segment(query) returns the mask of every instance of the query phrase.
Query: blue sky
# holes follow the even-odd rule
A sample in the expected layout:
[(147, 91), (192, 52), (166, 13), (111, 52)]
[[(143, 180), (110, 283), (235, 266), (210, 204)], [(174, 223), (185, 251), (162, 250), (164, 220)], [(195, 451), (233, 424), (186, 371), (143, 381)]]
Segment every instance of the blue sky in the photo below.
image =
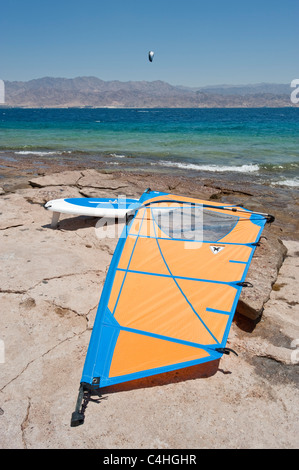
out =
[[(0, 0), (0, 78), (6, 80), (28, 80), (45, 76), (72, 78), (78, 76), (95, 76), (105, 80), (163, 80), (175, 85), (197, 86), (221, 84), (240, 84), (266, 82), (277, 83), (289, 83), (292, 79), (299, 78), (299, 0), (293, 0), (158, 0), (20, 0)], [(149, 50), (156, 51), (153, 63), (148, 62), (147, 55)]]

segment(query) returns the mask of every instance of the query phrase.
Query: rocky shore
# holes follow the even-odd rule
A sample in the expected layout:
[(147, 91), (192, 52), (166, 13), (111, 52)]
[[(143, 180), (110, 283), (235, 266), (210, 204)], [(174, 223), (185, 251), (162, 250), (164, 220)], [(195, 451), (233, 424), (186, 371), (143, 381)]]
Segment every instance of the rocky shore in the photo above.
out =
[[(0, 366), (0, 448), (20, 449), (25, 448), (172, 449), (197, 448), (298, 448), (298, 396), (299, 296), (297, 287), (299, 242), (298, 237), (298, 196), (285, 189), (258, 186), (254, 184), (240, 187), (237, 182), (222, 182), (204, 179), (191, 179), (170, 175), (105, 172), (76, 166), (52, 164), (37, 173), (33, 162), (6, 164), (2, 166), (0, 185), (0, 233), (1, 281), (0, 286), (1, 312), (0, 316), (2, 355)], [(225, 356), (219, 361), (145, 379), (106, 390), (101, 400), (89, 402), (84, 427), (70, 428), (70, 419), (75, 403), (87, 348), (103, 284), (117, 242), (116, 238), (100, 236), (96, 218), (62, 215), (57, 229), (51, 229), (51, 214), (42, 207), (51, 199), (70, 197), (113, 197), (121, 195), (139, 198), (147, 187), (157, 190), (226, 202), (232, 202), (275, 215), (276, 221), (264, 230), (260, 245), (256, 250), (247, 278), (254, 285), (254, 289), (243, 289), (227, 345), (237, 351), (239, 356)]]

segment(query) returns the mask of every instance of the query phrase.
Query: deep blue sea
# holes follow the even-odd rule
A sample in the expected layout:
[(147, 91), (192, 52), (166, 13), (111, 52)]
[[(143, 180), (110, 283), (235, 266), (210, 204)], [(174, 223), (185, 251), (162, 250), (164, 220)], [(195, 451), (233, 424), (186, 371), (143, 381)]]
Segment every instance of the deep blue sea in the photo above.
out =
[(136, 171), (164, 171), (192, 176), (226, 175), (231, 178), (235, 178), (247, 176), (255, 181), (274, 185), (281, 184), (293, 187), (299, 187), (299, 108), (220, 109), (99, 109), (81, 108), (59, 109), (36, 109), (0, 108), (0, 158), (12, 160), (29, 157), (36, 158), (37, 164), (40, 158), (77, 160), (88, 166), (88, 161), (99, 162), (100, 168)]

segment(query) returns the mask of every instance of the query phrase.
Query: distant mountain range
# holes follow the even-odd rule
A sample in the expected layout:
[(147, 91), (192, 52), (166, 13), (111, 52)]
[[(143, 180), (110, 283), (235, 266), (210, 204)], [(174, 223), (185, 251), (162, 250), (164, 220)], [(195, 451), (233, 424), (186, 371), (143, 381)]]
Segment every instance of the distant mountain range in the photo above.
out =
[(224, 85), (196, 88), (190, 88), (182, 86), (174, 86), (162, 81), (130, 81), (126, 82), (116, 81), (104, 81), (95, 77), (78, 77), (72, 79), (46, 77), (25, 82), (21, 81), (5, 81), (5, 107), (37, 107), (54, 108), (77, 107), (110, 107), (125, 108), (129, 107), (146, 108), (162, 107), (179, 108), (218, 108), (241, 107), (289, 107), (294, 106), (289, 99), (292, 89), (289, 84), (271, 84), (265, 83), (250, 85), (242, 85), (238, 86)]

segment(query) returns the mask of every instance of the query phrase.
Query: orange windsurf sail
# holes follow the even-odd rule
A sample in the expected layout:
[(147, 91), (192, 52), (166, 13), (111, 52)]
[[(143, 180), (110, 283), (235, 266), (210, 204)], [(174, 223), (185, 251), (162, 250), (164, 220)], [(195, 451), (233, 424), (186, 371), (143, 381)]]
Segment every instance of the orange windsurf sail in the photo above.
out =
[(239, 207), (157, 192), (148, 190), (141, 196), (139, 209), (135, 209), (120, 238), (106, 278), (85, 362), (76, 411), (73, 415), (72, 426), (84, 422), (80, 406), (83, 395), (95, 389), (218, 359), (229, 350), (225, 346), (242, 287), (248, 286), (245, 279), (255, 248), (265, 224), (272, 217), (265, 214), (255, 213)]

